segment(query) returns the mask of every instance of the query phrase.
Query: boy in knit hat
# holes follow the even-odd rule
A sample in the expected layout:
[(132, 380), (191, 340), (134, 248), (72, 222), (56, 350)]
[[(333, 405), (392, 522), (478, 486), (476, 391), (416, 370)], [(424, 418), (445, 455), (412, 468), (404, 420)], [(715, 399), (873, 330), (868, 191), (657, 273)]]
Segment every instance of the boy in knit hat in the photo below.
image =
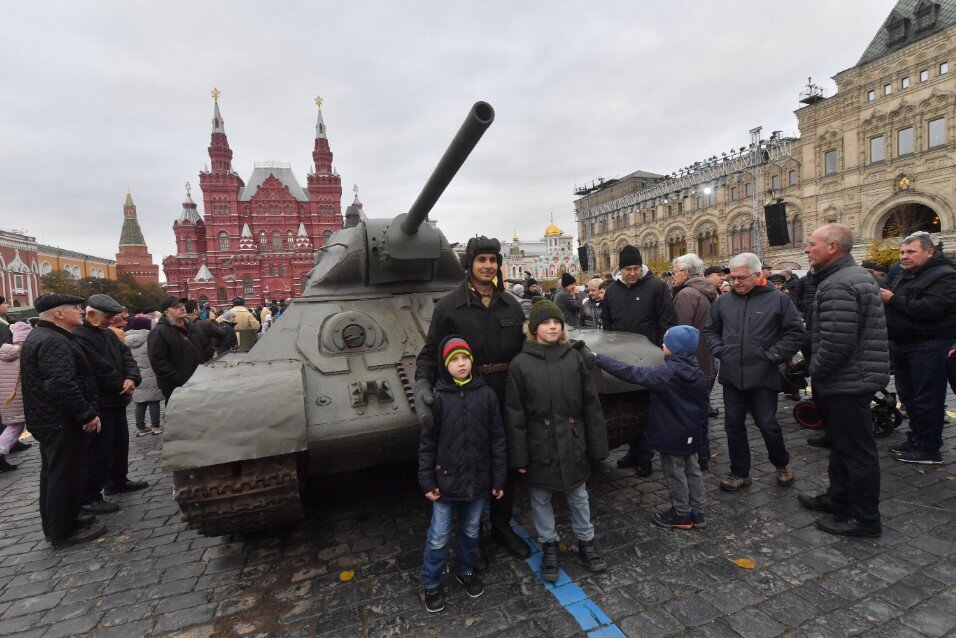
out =
[(661, 453), (661, 464), (670, 493), (671, 510), (654, 513), (653, 523), (670, 528), (685, 529), (705, 527), (704, 509), (704, 486), (696, 452), (703, 428), (707, 426), (709, 387), (705, 376), (699, 367), (695, 354), (700, 336), (696, 328), (686, 325), (677, 325), (666, 331), (663, 341), (664, 363), (658, 366), (644, 367), (630, 365), (605, 355), (597, 354), (597, 366), (627, 382), (647, 387), (652, 393), (647, 433), (650, 444)]
[(509, 370), (506, 396), (509, 464), (527, 477), (533, 517), (542, 551), (541, 578), (552, 583), (559, 578), (558, 553), (558, 537), (552, 504), (553, 493), (564, 493), (571, 513), (572, 529), (578, 540), (580, 554), (588, 569), (594, 572), (606, 571), (606, 563), (594, 542), (594, 528), (590, 519), (589, 500), (585, 482), (590, 474), (592, 461), (601, 461), (609, 455), (606, 427), (598, 395), (582, 352), (568, 343), (563, 314), (553, 302), (543, 300), (535, 303), (531, 310), (527, 328), (528, 338), (521, 353), (512, 360)]
[(423, 596), (426, 610), (433, 613), (440, 612), (445, 604), (442, 575), (456, 511), (459, 517), (455, 561), (456, 578), (470, 597), (477, 598), (484, 593), (483, 585), (474, 571), (475, 550), (478, 544), (482, 513), (490, 495), (499, 500), (503, 495), (507, 469), (506, 438), (496, 394), (473, 368), (473, 354), (467, 342), (457, 335), (450, 335), (442, 341), (438, 354), (442, 366), (431, 406), (433, 418), (431, 423), (423, 426), (420, 439), (418, 473), (420, 486), (433, 505), (433, 512), (425, 546), (422, 570)]

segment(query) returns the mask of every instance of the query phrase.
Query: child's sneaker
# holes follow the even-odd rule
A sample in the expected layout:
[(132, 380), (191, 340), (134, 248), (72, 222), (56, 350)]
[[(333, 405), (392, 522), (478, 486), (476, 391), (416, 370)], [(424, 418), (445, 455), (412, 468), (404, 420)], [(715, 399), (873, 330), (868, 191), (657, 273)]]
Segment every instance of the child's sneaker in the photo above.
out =
[(676, 529), (692, 529), (694, 526), (690, 515), (684, 515), (678, 514), (672, 507), (670, 510), (657, 512), (651, 517), (654, 523), (662, 527)]
[(149, 429), (145, 427), (141, 428), (137, 427), (136, 430), (136, 436), (139, 437), (145, 436), (150, 434), (150, 430)]
[(553, 582), (557, 581), (559, 576), (558, 555), (558, 546), (556, 542), (543, 543), (541, 566), (541, 579), (548, 582)]
[(579, 541), (579, 552), (587, 568), (592, 572), (601, 572), (606, 571), (607, 567), (606, 561), (599, 551), (593, 540), (589, 541)]
[(445, 606), (445, 594), (443, 589), (440, 585), (439, 587), (424, 590), (424, 604), (427, 611), (431, 613), (437, 613), (442, 611)]
[(707, 524), (704, 516), (703, 512), (695, 511), (691, 511), (691, 520), (694, 528), (697, 529), (701, 528), (705, 528)]
[(467, 575), (457, 575), (456, 579), (463, 587), (468, 596), (472, 598), (479, 598), (484, 592), (484, 587), (478, 576), (475, 574), (469, 574)]

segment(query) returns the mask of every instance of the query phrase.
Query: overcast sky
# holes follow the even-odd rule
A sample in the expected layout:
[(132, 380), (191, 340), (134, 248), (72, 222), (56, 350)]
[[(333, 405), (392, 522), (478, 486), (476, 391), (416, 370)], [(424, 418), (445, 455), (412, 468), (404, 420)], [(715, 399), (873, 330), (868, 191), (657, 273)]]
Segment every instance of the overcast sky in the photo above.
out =
[(552, 213), (559, 227), (574, 234), (573, 187), (596, 177), (621, 176), (638, 169), (664, 173), (749, 142), (748, 129), (795, 131), (797, 99), (809, 76), (833, 95), (832, 75), (854, 65), (894, 5), (893, 0), (751, 0), (639, 2), (246, 2), (30, 2), (6, 3), (0, 30), (0, 175), (0, 228), (22, 229), (45, 243), (113, 258), (119, 238), (126, 189), (131, 186), (145, 238), (157, 263), (175, 249), (171, 223), (179, 214), (187, 179), (198, 187), (198, 172), (207, 164), (213, 87), (221, 89), (220, 105), (237, 172), (247, 180), (256, 161), (289, 161), (302, 185), (311, 166), (316, 94), (324, 98), (323, 112), (347, 206), (356, 182), (368, 216), (389, 217), (407, 209), (474, 101), (484, 98), (496, 109), (496, 119), (432, 214), (452, 242), (477, 234), (540, 239)]

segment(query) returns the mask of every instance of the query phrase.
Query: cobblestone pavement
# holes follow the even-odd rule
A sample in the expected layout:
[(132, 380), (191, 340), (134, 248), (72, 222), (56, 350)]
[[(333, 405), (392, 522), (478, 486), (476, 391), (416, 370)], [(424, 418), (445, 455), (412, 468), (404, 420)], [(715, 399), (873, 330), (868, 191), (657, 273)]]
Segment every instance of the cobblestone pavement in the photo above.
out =
[[(39, 454), (37, 447), (10, 457), (21, 468), (0, 476), (0, 629), (2, 636), (277, 636), (350, 635), (391, 636), (582, 636), (574, 620), (542, 586), (524, 562), (497, 554), (485, 577), (485, 596), (470, 600), (455, 583), (448, 582), (449, 604), (441, 615), (426, 614), (418, 597), (418, 573), (429, 511), (416, 486), (414, 465), (402, 464), (324, 480), (309, 498), (308, 520), (288, 528), (247, 538), (204, 538), (185, 528), (171, 494), (171, 479), (161, 469), (161, 436), (131, 439), (131, 477), (150, 480), (149, 490), (116, 498), (123, 511), (104, 518), (110, 529), (102, 541), (54, 552), (42, 538), (37, 507)], [(715, 458), (706, 474), (710, 525), (705, 530), (671, 531), (651, 526), (648, 515), (665, 504), (666, 492), (659, 471), (644, 481), (608, 462), (590, 484), (594, 522), (612, 567), (603, 575), (589, 575), (571, 550), (562, 555), (562, 568), (628, 636), (844, 636), (854, 634), (898, 637), (951, 634), (956, 626), (956, 482), (952, 466), (955, 426), (946, 426), (943, 467), (903, 465), (892, 460), (888, 447), (903, 438), (900, 430), (879, 441), (883, 469), (882, 506), (885, 534), (878, 540), (839, 539), (815, 530), (812, 514), (798, 507), (796, 492), (818, 493), (826, 484), (827, 451), (809, 447), (789, 413), (792, 403), (782, 400), (779, 409), (798, 479), (794, 488), (778, 488), (762, 442), (752, 438), (755, 483), (745, 494), (725, 494), (716, 487), (728, 466), (721, 419), (710, 421)], [(518, 521), (533, 535), (525, 492), (520, 489)], [(567, 511), (557, 507), (562, 536), (572, 547)], [(740, 569), (731, 560), (746, 557), (756, 562), (755, 570)]]

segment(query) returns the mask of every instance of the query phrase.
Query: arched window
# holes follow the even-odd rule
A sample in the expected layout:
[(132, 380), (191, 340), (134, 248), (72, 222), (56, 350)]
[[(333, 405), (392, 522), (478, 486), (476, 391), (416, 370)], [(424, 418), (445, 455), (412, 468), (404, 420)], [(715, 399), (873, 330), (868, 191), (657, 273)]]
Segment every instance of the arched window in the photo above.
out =
[(282, 243), (281, 234), (278, 230), (274, 230), (272, 234), (272, 246), (273, 250), (282, 250)]
[(259, 234), (259, 242), (261, 247), (265, 248), (268, 244), (268, 237), (266, 231), (262, 230)]
[(71, 271), (74, 278), (79, 279), (81, 275), (80, 270), (78, 266), (73, 266)]
[(804, 243), (803, 232), (803, 225), (800, 217), (797, 213), (791, 220), (788, 225), (788, 229), (791, 241), (791, 245), (796, 246), (800, 246)]
[(271, 204), (270, 207), (270, 214), (278, 215), (279, 213), (279, 205), (277, 204)]
[(44, 261), (41, 265), (41, 274), (44, 275), (49, 274), (52, 270), (52, 266), (50, 262), (46, 261)]
[(219, 248), (220, 251), (228, 251), (230, 247), (229, 244), (229, 234), (225, 231), (218, 232)]
[(611, 269), (611, 256), (609, 248), (605, 247), (603, 254), (604, 269)]
[(290, 250), (291, 249), (293, 248), (294, 240), (295, 236), (293, 232), (291, 230), (287, 232), (287, 246)]
[(275, 275), (275, 267), (273, 264), (269, 264), (268, 269), (268, 273), (270, 277), (276, 276)]
[(253, 280), (249, 277), (243, 279), (243, 293), (245, 297), (252, 297), (254, 294), (253, 284)]
[(227, 290), (224, 288), (217, 288), (217, 303), (223, 304), (227, 302)]
[(284, 272), (284, 265), (279, 263), (278, 268), (278, 276), (283, 277), (285, 273)]

